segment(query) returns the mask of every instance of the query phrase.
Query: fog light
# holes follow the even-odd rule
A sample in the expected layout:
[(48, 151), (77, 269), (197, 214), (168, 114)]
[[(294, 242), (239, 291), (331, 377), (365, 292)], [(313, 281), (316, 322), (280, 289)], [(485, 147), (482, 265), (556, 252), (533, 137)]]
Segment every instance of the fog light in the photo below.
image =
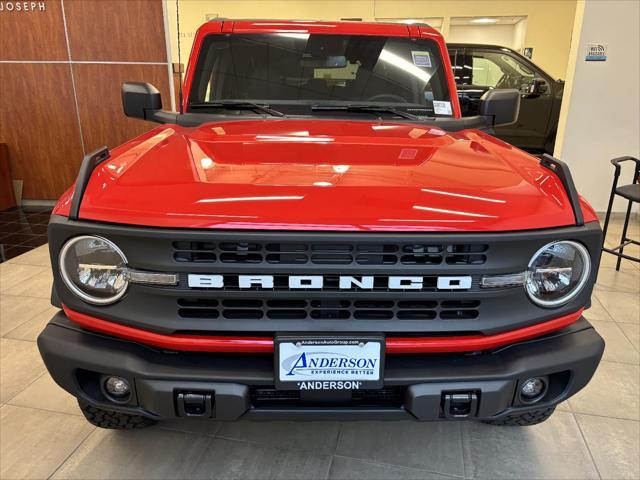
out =
[(522, 384), (521, 389), (521, 394), (522, 400), (526, 402), (530, 402), (538, 400), (546, 390), (546, 382), (542, 378), (538, 377), (534, 377), (527, 380)]
[(104, 387), (106, 391), (109, 395), (114, 397), (118, 399), (121, 399), (129, 395), (130, 391), (130, 387), (127, 381), (123, 378), (115, 376), (111, 376), (106, 379), (104, 383)]

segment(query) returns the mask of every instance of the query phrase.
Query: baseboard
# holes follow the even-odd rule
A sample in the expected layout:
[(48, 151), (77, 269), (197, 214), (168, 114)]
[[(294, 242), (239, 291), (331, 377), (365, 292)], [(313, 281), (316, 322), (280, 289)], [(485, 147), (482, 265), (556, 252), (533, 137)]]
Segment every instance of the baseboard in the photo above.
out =
[(21, 206), (26, 207), (54, 207), (58, 201), (54, 200), (38, 200), (22, 199), (21, 204)]

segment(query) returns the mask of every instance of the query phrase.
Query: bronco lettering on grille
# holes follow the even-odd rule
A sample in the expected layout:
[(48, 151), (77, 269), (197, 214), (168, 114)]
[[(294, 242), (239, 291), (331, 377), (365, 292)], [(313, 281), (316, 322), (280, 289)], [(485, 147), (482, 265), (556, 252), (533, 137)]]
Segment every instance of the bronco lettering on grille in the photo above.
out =
[[(419, 290), (423, 288), (424, 276), (388, 276), (387, 288), (391, 290)], [(293, 275), (288, 277), (288, 288), (292, 290), (301, 289), (322, 289), (324, 285), (324, 277), (320, 275)], [(268, 289), (274, 288), (274, 275), (238, 275), (238, 288), (243, 289), (261, 288)], [(195, 274), (188, 274), (188, 286), (192, 288), (224, 288), (224, 275)], [(438, 276), (437, 281), (437, 289), (442, 290), (459, 290), (470, 289), (472, 285), (472, 276)], [(339, 276), (339, 290), (364, 289), (373, 289), (374, 276)]]

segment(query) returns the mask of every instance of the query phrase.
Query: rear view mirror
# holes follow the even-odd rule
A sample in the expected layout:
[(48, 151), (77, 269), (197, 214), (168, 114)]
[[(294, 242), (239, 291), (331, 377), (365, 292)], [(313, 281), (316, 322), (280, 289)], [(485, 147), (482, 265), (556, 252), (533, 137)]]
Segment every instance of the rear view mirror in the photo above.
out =
[(345, 68), (348, 64), (346, 57), (342, 55), (338, 55), (334, 56), (329, 56), (326, 58), (324, 68)]
[(514, 124), (518, 119), (520, 107), (520, 92), (515, 89), (495, 89), (486, 92), (480, 99), (479, 110), (479, 115), (491, 118), (493, 126), (504, 126)]

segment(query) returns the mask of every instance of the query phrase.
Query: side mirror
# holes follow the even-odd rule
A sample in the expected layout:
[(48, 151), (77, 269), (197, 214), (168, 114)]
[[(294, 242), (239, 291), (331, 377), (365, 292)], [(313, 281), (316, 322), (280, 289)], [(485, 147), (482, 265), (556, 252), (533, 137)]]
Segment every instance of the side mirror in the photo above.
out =
[(534, 78), (534, 80), (529, 84), (528, 89), (528, 94), (539, 95), (548, 93), (548, 85), (543, 79), (539, 78)]
[(176, 122), (176, 114), (162, 110), (162, 101), (160, 92), (152, 84), (141, 82), (125, 82), (122, 87), (122, 101), (124, 113), (127, 117), (137, 118), (160, 123), (169, 123)]
[(125, 82), (122, 87), (122, 99), (123, 109), (126, 116), (146, 120), (148, 120), (152, 111), (162, 109), (161, 93), (152, 85), (148, 83), (138, 82)]
[(536, 98), (541, 95), (549, 93), (549, 86), (545, 80), (541, 78), (534, 78), (530, 83), (522, 85), (520, 90), (523, 98)]
[(515, 89), (496, 89), (487, 91), (480, 99), (479, 108), (479, 115), (491, 118), (493, 126), (504, 126), (514, 124), (518, 119), (520, 107), (520, 92)]

